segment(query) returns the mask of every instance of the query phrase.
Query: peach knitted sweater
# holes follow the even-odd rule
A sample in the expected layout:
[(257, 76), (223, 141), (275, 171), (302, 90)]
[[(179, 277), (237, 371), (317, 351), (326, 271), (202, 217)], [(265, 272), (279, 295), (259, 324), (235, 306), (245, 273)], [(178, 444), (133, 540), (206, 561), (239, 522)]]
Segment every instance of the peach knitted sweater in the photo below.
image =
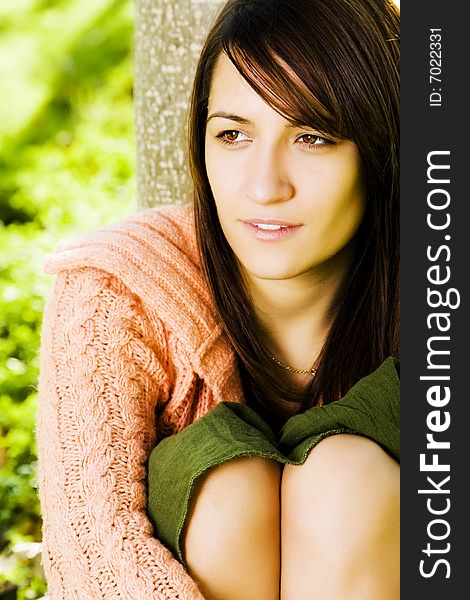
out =
[(114, 224), (59, 244), (46, 260), (44, 271), (56, 276), (44, 309), (41, 339), (39, 394), (36, 430), (39, 461), (39, 490), (43, 523), (43, 562), (51, 600), (100, 600), (203, 599), (202, 594), (183, 567), (154, 536), (146, 512), (146, 461), (157, 440), (179, 431), (208, 412), (218, 401), (244, 401), (234, 355), (225, 339), (198, 264), (191, 207), (174, 206), (143, 211)]

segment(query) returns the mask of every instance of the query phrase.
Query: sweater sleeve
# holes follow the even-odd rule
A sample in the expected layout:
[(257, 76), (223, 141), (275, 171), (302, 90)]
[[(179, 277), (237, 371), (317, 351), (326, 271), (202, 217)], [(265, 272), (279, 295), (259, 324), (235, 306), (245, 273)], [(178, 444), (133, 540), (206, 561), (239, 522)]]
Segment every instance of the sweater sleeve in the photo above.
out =
[(165, 345), (140, 302), (116, 277), (94, 268), (76, 268), (59, 272), (45, 305), (41, 335), (39, 393), (36, 426), (38, 452), (39, 492), (43, 522), (43, 564), (51, 600), (122, 600), (179, 599), (202, 600), (203, 596), (182, 566), (152, 534), (152, 527), (146, 512), (146, 471), (148, 456), (156, 440), (155, 419), (157, 404), (165, 401), (170, 391)]

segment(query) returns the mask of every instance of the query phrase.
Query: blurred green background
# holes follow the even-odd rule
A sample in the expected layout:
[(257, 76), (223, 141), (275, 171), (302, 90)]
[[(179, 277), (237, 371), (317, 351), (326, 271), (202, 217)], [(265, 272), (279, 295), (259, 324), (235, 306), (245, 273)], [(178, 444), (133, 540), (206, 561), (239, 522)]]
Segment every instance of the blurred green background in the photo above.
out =
[(122, 218), (136, 210), (134, 115), (132, 103), (134, 6), (132, 0), (2, 0), (0, 4), (0, 383), (0, 599), (8, 581), (16, 586), (18, 600), (41, 598), (46, 590), (40, 563), (41, 522), (36, 486), (36, 455), (34, 425), (37, 396), (39, 337), (43, 306), (53, 278), (42, 275), (44, 255), (53, 250), (58, 241)]

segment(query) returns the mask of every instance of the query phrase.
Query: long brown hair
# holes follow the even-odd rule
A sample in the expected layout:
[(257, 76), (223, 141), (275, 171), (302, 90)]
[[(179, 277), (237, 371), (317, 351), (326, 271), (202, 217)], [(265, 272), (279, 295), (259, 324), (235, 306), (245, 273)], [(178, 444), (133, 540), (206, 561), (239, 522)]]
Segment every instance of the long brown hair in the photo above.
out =
[[(197, 67), (190, 104), (188, 127), (190, 169), (193, 181), (193, 197), (196, 231), (203, 270), (227, 335), (237, 354), (242, 374), (250, 381), (250, 391), (260, 402), (282, 417), (285, 401), (297, 401), (300, 411), (320, 403), (328, 403), (341, 397), (353, 384), (379, 366), (386, 357), (399, 355), (399, 13), (389, 0), (229, 0), (222, 8), (206, 39)], [(317, 363), (317, 373), (307, 390), (299, 392), (274, 362), (263, 343), (262, 328), (244, 284), (236, 259), (222, 232), (205, 168), (204, 149), (208, 102), (214, 68), (221, 51), (225, 53), (252, 88), (277, 112), (295, 124), (312, 126), (321, 133), (355, 142), (359, 149), (367, 196), (366, 212), (356, 238), (356, 256), (332, 307), (333, 322)]]

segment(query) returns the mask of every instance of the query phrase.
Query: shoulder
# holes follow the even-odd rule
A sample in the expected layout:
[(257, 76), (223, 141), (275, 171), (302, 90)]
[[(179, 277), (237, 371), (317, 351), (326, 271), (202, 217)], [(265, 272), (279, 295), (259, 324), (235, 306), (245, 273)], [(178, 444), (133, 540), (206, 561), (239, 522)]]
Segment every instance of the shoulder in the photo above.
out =
[[(139, 305), (153, 324), (161, 324), (180, 350), (185, 353), (197, 371), (203, 375), (226, 366), (230, 353), (223, 335), (221, 320), (214, 306), (199, 263), (193, 220), (193, 211), (190, 205), (178, 206), (168, 206), (142, 211), (115, 223), (68, 240), (61, 240), (54, 252), (48, 255), (44, 264), (44, 271), (49, 275), (62, 273), (61, 281), (65, 280), (65, 275), (80, 279), (92, 268), (97, 279), (111, 277), (122, 284), (121, 288), (138, 299)], [(76, 284), (75, 291), (82, 286)]]
[(47, 256), (44, 265), (44, 271), (49, 274), (54, 274), (64, 269), (87, 266), (111, 269), (112, 274), (117, 275), (121, 272), (132, 271), (136, 264), (159, 260), (168, 257), (169, 250), (172, 260), (182, 260), (186, 258), (193, 263), (198, 263), (192, 207), (188, 205), (182, 206), (168, 206), (150, 209), (139, 212), (104, 227), (67, 239), (60, 240), (53, 252)]
[(112, 289), (113, 305), (126, 320), (129, 311), (123, 309), (132, 305), (150, 323), (155, 339), (165, 338), (170, 352), (185, 369), (189, 369), (208, 383), (221, 397), (238, 399), (240, 395), (235, 356), (224, 335), (221, 320), (214, 306), (199, 263), (192, 206), (165, 206), (143, 211), (113, 224), (71, 239), (60, 241), (54, 252), (47, 256), (44, 265), (45, 273), (58, 275), (51, 299), (67, 294), (67, 302), (62, 304), (66, 319), (77, 305), (94, 303), (101, 312), (106, 309), (101, 303), (108, 301), (110, 285)]
[(103, 276), (110, 275), (122, 282), (132, 294), (138, 296), (148, 311), (156, 311), (161, 319), (170, 326), (189, 320), (200, 311), (199, 306), (210, 307), (206, 316), (209, 320), (214, 316), (208, 290), (199, 265), (191, 205), (160, 207), (139, 212), (112, 224), (69, 239), (61, 240), (53, 252), (45, 257), (44, 270), (47, 274), (57, 274), (63, 271), (75, 271), (82, 272), (84, 268), (92, 268), (101, 272)]

